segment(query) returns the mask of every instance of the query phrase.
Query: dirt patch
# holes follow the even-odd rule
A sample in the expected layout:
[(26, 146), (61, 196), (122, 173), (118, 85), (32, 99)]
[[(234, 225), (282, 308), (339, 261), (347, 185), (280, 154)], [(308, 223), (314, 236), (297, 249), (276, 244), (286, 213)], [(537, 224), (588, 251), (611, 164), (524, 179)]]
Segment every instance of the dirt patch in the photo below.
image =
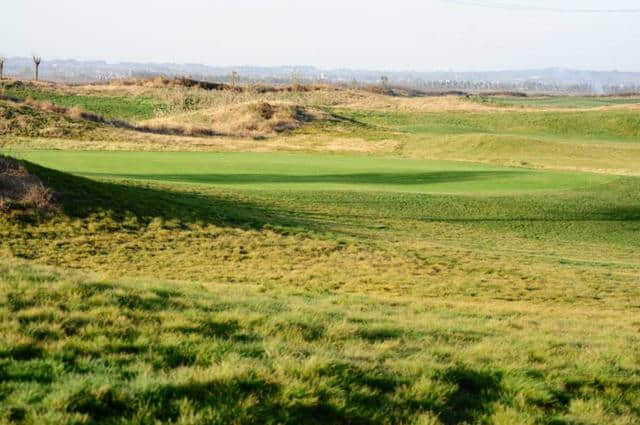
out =
[(12, 209), (28, 207), (34, 207), (46, 210), (54, 207), (53, 198), (53, 192), (43, 184), (39, 178), (29, 173), (26, 168), (17, 161), (0, 155), (0, 212), (7, 212)]

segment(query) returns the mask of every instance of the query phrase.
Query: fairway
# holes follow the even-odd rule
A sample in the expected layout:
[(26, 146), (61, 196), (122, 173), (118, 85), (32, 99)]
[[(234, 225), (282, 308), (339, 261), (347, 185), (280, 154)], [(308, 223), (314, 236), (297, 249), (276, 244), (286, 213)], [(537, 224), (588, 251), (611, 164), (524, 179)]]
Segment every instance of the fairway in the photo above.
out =
[(432, 113), (373, 111), (355, 111), (341, 110), (340, 112), (361, 123), (388, 128), (410, 134), (434, 134), (438, 135), (471, 134), (516, 135), (550, 137), (569, 140), (582, 139), (586, 141), (612, 141), (636, 143), (640, 140), (640, 115), (631, 110), (614, 110), (602, 111), (598, 110), (578, 111), (567, 109), (559, 112), (540, 110), (521, 112), (512, 110), (488, 112), (438, 112)]
[(359, 156), (257, 153), (163, 152), (24, 151), (14, 153), (19, 157), (58, 170), (88, 177), (142, 180), (161, 182), (201, 184), (238, 188), (292, 190), (317, 190), (390, 191), (428, 193), (477, 194), (522, 193), (540, 191), (559, 191), (592, 187), (613, 180), (610, 176), (592, 174), (528, 170), (520, 168), (494, 167), (470, 163), (428, 160), (416, 160)]

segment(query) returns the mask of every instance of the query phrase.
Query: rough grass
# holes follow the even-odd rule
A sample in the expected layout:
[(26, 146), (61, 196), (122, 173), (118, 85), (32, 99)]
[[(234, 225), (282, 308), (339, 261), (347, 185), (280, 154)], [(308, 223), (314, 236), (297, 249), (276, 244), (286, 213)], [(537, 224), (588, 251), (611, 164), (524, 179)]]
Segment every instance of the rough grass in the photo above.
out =
[(628, 315), (628, 321), (619, 320), (620, 312), (606, 309), (590, 310), (571, 305), (560, 308), (501, 302), (465, 303), (445, 296), (438, 299), (360, 296), (327, 292), (294, 292), (255, 286), (168, 284), (109, 280), (4, 262), (0, 263), (0, 362), (2, 399), (0, 415), (4, 423), (199, 423), (206, 424), (297, 423), (442, 424), (481, 423), (510, 424), (637, 423), (640, 417), (640, 378), (638, 374), (638, 314)]
[(99, 115), (107, 119), (129, 121), (134, 121), (152, 118), (162, 106), (160, 102), (152, 97), (143, 95), (133, 96), (122, 94), (111, 95), (102, 93), (98, 94), (90, 93), (76, 93), (71, 89), (63, 90), (57, 86), (35, 85), (28, 83), (14, 82), (4, 86), (2, 91), (4, 95), (24, 100), (31, 99), (39, 101), (47, 101), (66, 108), (81, 108), (86, 111)]
[(601, 141), (601, 142), (586, 141), (579, 139), (567, 139), (536, 136), (502, 135), (471, 133), (472, 134), (436, 135), (429, 134), (407, 137), (401, 147), (395, 151), (409, 158), (437, 158), (533, 168), (543, 168), (557, 170), (573, 170), (611, 174), (632, 175), (640, 175), (640, 143), (616, 142)]
[(23, 104), (0, 100), (0, 135), (5, 136), (9, 135), (27, 137), (43, 137), (74, 138), (83, 139), (87, 137), (91, 137), (98, 127), (96, 123), (88, 121), (74, 119), (59, 112), (54, 110), (49, 110), (45, 107), (39, 107), (29, 104)]

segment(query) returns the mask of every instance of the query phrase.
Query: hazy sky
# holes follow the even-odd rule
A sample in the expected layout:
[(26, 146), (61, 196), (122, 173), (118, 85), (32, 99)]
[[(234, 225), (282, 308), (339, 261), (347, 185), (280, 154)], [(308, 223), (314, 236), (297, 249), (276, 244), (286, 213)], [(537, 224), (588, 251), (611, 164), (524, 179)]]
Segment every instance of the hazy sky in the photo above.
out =
[(389, 70), (461, 70), (518, 69), (557, 66), (583, 69), (640, 71), (640, 1), (634, 0), (261, 0), (3, 0), (0, 30), (0, 53), (9, 56), (27, 56), (34, 51), (47, 58), (103, 59), (112, 62), (128, 61), (145, 62), (190, 62), (214, 65), (314, 65), (326, 68), (344, 67)]

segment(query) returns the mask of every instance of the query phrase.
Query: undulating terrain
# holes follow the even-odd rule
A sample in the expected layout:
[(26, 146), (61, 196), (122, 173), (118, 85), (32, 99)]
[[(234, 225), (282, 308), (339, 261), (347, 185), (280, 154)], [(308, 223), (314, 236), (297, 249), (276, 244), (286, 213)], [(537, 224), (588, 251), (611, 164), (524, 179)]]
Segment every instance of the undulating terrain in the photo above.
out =
[(319, 86), (265, 87), (212, 87), (185, 80), (155, 79), (78, 87), (4, 80), (0, 99), (0, 260), (0, 423), (359, 424), (640, 424), (640, 97), (391, 96), (382, 92)]

